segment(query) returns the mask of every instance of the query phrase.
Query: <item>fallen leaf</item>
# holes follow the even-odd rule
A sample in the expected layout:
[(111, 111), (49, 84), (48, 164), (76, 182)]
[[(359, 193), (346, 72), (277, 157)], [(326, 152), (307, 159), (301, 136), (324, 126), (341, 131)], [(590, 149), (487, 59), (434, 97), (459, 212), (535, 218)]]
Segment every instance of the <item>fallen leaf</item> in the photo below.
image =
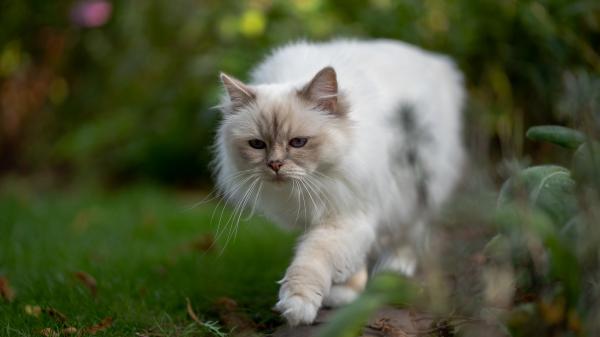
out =
[(408, 335), (401, 329), (396, 327), (390, 323), (390, 318), (381, 318), (372, 324), (368, 326), (370, 328), (374, 330), (380, 331), (385, 337), (407, 337)]
[(25, 305), (25, 307), (24, 309), (26, 314), (31, 315), (29, 316), (39, 317), (39, 316), (42, 311), (41, 307), (38, 305)]
[(14, 300), (15, 296), (15, 291), (11, 288), (9, 280), (5, 277), (4, 276), (0, 276), (0, 297), (1, 297), (8, 302), (12, 302)]
[(78, 332), (77, 328), (70, 326), (71, 327), (67, 327), (61, 330), (61, 334), (65, 335), (72, 334), (76, 334)]
[(236, 301), (230, 298), (226, 297), (221, 297), (215, 300), (215, 304), (220, 311), (224, 310), (233, 311), (237, 309), (238, 305)]
[(186, 306), (187, 312), (191, 319), (201, 326), (204, 326), (203, 322), (199, 319), (193, 310), (189, 298), (186, 298)]
[(211, 234), (205, 234), (201, 236), (200, 236), (191, 242), (190, 245), (192, 249), (201, 252), (209, 252), (214, 250), (215, 248), (215, 244), (216, 242), (214, 236)]
[(57, 310), (51, 307), (47, 307), (42, 309), (42, 312), (46, 314), (55, 320), (60, 323), (64, 323), (67, 321), (67, 317), (63, 314)]
[(539, 300), (538, 307), (543, 318), (549, 325), (556, 325), (562, 322), (566, 318), (566, 301), (564, 297), (559, 297), (551, 301)]
[(39, 331), (39, 332), (42, 336), (49, 337), (58, 337), (59, 335), (59, 333), (54, 330), (50, 328), (45, 328)]
[(96, 296), (97, 292), (97, 283), (94, 277), (87, 273), (82, 271), (79, 271), (74, 273), (75, 278), (80, 281), (83, 285), (89, 289), (92, 295), (92, 296)]
[(216, 299), (215, 304), (220, 320), (226, 328), (235, 329), (235, 334), (238, 335), (243, 334), (245, 335), (256, 330), (258, 326), (247, 314), (239, 310), (237, 302), (229, 297), (224, 297)]
[(431, 327), (436, 330), (436, 335), (434, 336), (445, 337), (452, 337), (456, 336), (455, 332), (455, 328), (448, 320), (444, 319), (432, 322)]
[(85, 333), (94, 334), (101, 331), (105, 330), (111, 327), (113, 323), (113, 321), (112, 317), (107, 317), (104, 319), (99, 323), (95, 325), (83, 329)]

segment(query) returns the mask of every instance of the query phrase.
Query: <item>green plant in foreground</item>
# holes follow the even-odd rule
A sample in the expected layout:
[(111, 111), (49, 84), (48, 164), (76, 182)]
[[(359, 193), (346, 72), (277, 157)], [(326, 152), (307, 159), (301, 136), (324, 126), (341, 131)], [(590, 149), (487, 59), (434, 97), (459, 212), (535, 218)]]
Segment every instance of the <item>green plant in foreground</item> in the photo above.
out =
[[(526, 134), (530, 139), (549, 142), (570, 149), (576, 149), (570, 168), (554, 165), (542, 165), (525, 168), (507, 181), (503, 186), (498, 200), (497, 221), (501, 235), (509, 240), (515, 265), (522, 265), (524, 260), (533, 261), (538, 267), (524, 271), (528, 276), (529, 284), (516, 283), (517, 288), (535, 300), (517, 302), (513, 311), (523, 316), (525, 305), (530, 307), (527, 319), (509, 319), (507, 323), (514, 336), (522, 336), (524, 331), (532, 331), (526, 326), (532, 321), (542, 322), (542, 328), (547, 334), (562, 335), (580, 335), (586, 331), (593, 331), (594, 315), (598, 311), (596, 301), (598, 294), (591, 285), (598, 276), (598, 246), (600, 234), (596, 226), (600, 192), (599, 176), (600, 172), (598, 143), (576, 130), (555, 126), (538, 126), (530, 129)], [(541, 246), (541, 252), (536, 253), (532, 247)]]
[(386, 304), (391, 303), (402, 305), (408, 305), (415, 302), (422, 292), (422, 289), (408, 279), (392, 274), (381, 274), (372, 280), (365, 291), (355, 302), (339, 311), (328, 325), (320, 332), (319, 337), (328, 337), (332, 336), (347, 337), (355, 336), (359, 334), (363, 326), (374, 311)]
[[(582, 336), (600, 328), (596, 319), (600, 311), (598, 279), (600, 230), (596, 225), (599, 216), (600, 196), (600, 145), (579, 131), (557, 126), (539, 126), (528, 129), (527, 136), (532, 140), (549, 142), (575, 151), (569, 168), (557, 165), (542, 165), (527, 167), (517, 172), (503, 184), (498, 196), (496, 210), (490, 210), (490, 222), (496, 235), (485, 246), (483, 251), (490, 269), (498, 266), (498, 256), (505, 257), (508, 264), (503, 266), (510, 276), (508, 283), (514, 293), (505, 307), (495, 307), (482, 301), (478, 310), (480, 316), (472, 317), (474, 321), (498, 326), (500, 331), (511, 336)], [(379, 308), (388, 304), (399, 304), (432, 312), (440, 312), (433, 301), (422, 300), (433, 297), (435, 284), (429, 284), (427, 279), (422, 286), (418, 286), (412, 281), (396, 275), (376, 275), (368, 288), (356, 302), (338, 312), (330, 323), (321, 330), (320, 337), (348, 337), (358, 335), (367, 319)], [(456, 267), (449, 265), (441, 267), (447, 271)], [(445, 311), (447, 316), (453, 316), (454, 312)]]

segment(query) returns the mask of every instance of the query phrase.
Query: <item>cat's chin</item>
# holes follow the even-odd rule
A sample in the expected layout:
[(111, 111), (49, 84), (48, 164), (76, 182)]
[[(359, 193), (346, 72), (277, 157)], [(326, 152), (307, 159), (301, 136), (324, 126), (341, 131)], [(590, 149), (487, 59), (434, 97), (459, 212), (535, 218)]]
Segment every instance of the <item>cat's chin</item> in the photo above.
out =
[(290, 178), (284, 175), (281, 175), (277, 174), (279, 175), (274, 175), (269, 178), (269, 181), (277, 185), (282, 185), (286, 183), (290, 180)]

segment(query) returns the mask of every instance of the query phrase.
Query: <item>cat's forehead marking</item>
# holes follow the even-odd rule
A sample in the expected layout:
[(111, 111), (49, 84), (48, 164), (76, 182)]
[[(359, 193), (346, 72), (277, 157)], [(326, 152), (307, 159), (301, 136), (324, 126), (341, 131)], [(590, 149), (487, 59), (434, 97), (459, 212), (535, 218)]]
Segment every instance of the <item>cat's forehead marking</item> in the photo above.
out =
[(261, 135), (271, 142), (274, 143), (287, 142), (287, 138), (289, 138), (294, 122), (294, 108), (289, 104), (282, 103), (278, 104), (273, 104), (261, 107), (257, 121), (257, 126)]
[(280, 129), (280, 122), (278, 116), (278, 112), (276, 111), (272, 111), (271, 114), (271, 121), (270, 126), (273, 140), (276, 142), (280, 140), (280, 135), (283, 133)]

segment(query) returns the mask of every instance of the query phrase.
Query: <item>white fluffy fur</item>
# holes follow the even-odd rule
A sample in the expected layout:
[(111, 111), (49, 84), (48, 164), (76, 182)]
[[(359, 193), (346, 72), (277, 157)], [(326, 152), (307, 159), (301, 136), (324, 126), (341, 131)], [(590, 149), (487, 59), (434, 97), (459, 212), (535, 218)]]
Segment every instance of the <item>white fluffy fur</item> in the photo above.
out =
[[(218, 186), (228, 198), (259, 210), (279, 224), (289, 226), (304, 226), (306, 230), (297, 247), (295, 256), (282, 281), (277, 307), (292, 325), (312, 322), (322, 302), (338, 305), (353, 299), (365, 284), (345, 287), (348, 280), (365, 267), (367, 260), (375, 262), (369, 269), (392, 268), (412, 275), (416, 267), (416, 256), (426, 240), (426, 222), (447, 198), (459, 177), (464, 157), (461, 139), (461, 112), (464, 96), (461, 74), (448, 58), (427, 52), (401, 42), (388, 40), (360, 41), (338, 40), (326, 43), (294, 43), (276, 50), (253, 70), (249, 86), (257, 96), (253, 105), (234, 114), (226, 113), (218, 134), (217, 147)], [(333, 117), (317, 112), (306, 112), (306, 126), (328, 134), (313, 176), (312, 194), (296, 192), (292, 183), (274, 183), (266, 179), (240, 181), (241, 171), (250, 169), (261, 170), (245, 164), (231, 143), (230, 136), (254, 132), (254, 116), (270, 106), (287, 104), (292, 94), (306, 85), (317, 72), (327, 66), (335, 68), (340, 95), (344, 95), (350, 110), (345, 118), (350, 120), (349, 134), (335, 126)], [(403, 128), (400, 114), (403, 107), (409, 107), (416, 121), (417, 133), (408, 135)], [(418, 170), (400, 157), (410, 145), (418, 155)], [(427, 192), (425, 205), (419, 197), (416, 181), (421, 179)], [(224, 105), (228, 105), (229, 97), (224, 96)]]

